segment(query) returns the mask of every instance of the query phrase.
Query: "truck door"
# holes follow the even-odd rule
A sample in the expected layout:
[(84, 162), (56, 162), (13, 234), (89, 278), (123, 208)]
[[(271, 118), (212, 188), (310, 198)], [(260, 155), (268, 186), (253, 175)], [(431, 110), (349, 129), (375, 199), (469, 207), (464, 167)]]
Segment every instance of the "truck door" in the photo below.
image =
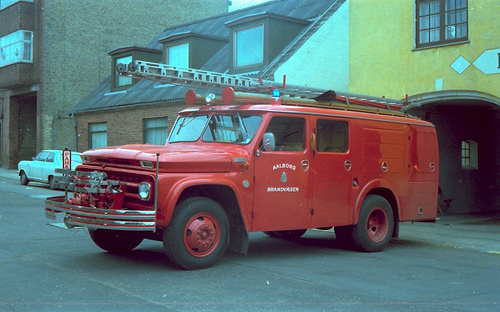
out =
[(349, 123), (344, 120), (339, 120), (327, 118), (319, 118), (315, 120), (316, 143), (315, 154), (311, 171), (313, 175), (312, 206), (313, 210), (312, 221), (312, 227), (326, 227), (334, 225), (342, 225), (349, 224), (352, 214), (350, 202), (351, 194), (353, 187), (353, 183), (351, 170), (353, 165), (353, 161), (349, 144)]
[(311, 152), (306, 143), (306, 126), (307, 122), (305, 118), (297, 117), (275, 116), (270, 121), (265, 132), (267, 137), (273, 136), (274, 148), (264, 147), (262, 137), (259, 148), (256, 152), (255, 163), (255, 182), (252, 231), (308, 229), (310, 222), (310, 208), (309, 204), (310, 190), (310, 178), (309, 165)]

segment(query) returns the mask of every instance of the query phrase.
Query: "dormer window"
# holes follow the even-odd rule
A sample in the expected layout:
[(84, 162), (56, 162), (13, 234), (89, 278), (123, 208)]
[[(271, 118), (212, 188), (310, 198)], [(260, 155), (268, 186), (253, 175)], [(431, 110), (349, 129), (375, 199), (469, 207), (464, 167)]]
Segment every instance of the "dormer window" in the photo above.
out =
[(165, 47), (165, 52), (168, 66), (169, 65), (184, 68), (189, 68), (189, 43), (184, 43)]
[(257, 72), (261, 70), (280, 54), (284, 48), (294, 40), (297, 36), (309, 23), (309, 21), (271, 13), (263, 12), (245, 16), (225, 23), (225, 26), (229, 28), (230, 34), (230, 55), (229, 72), (233, 74)]
[[(117, 71), (115, 71), (115, 87), (119, 87), (128, 86), (132, 84), (132, 78), (121, 76), (119, 76)], [(132, 60), (132, 55), (131, 55), (115, 59), (115, 69), (117, 65), (121, 63), (125, 64), (129, 64)]]
[(262, 24), (255, 27), (240, 29), (234, 31), (234, 52), (233, 52), (235, 56), (234, 61), (235, 62), (234, 67), (236, 68), (240, 68), (245, 66), (262, 64), (264, 60), (264, 25)]
[(136, 81), (129, 77), (120, 76), (116, 69), (118, 64), (122, 63), (128, 65), (130, 62), (138, 60), (154, 62), (158, 63), (161, 62), (162, 52), (159, 50), (141, 47), (131, 46), (121, 47), (107, 53), (112, 57), (111, 67), (112, 73), (111, 92), (125, 91), (133, 85)]
[(157, 41), (163, 45), (163, 52), (164, 54), (163, 61), (169, 65), (184, 68), (192, 68), (199, 69), (211, 58), (227, 44), (227, 38), (224, 38), (195, 33), (190, 31), (185, 32), (173, 33), (165, 32), (166, 36)]

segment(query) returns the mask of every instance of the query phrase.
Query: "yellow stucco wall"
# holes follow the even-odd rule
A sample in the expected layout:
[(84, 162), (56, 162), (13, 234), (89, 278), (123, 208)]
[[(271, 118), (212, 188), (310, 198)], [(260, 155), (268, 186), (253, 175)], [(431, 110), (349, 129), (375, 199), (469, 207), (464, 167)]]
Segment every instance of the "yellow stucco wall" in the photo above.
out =
[[(500, 73), (486, 75), (472, 64), (487, 49), (500, 49), (500, 0), (468, 0), (469, 35), (467, 43), (424, 49), (415, 49), (414, 30), (415, 0), (349, 0), (349, 27), (350, 31), (349, 44), (349, 66), (350, 70), (349, 81), (349, 92), (403, 99), (407, 93), (410, 96), (418, 94), (443, 90), (471, 90), (484, 92), (500, 98)], [(470, 63), (469, 67), (460, 74), (451, 67), (452, 63), (461, 56)], [(500, 61), (492, 57), (490, 67), (497, 69)]]

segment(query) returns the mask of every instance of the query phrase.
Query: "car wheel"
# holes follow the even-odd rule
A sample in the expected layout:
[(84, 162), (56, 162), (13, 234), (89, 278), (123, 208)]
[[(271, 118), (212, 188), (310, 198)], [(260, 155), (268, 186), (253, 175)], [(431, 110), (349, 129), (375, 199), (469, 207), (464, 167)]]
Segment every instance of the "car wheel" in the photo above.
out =
[(29, 180), (27, 176), (24, 171), (21, 171), (20, 176), (20, 183), (23, 185), (28, 185), (29, 181)]
[(163, 233), (163, 242), (165, 251), (171, 261), (178, 267), (189, 270), (206, 268), (211, 266), (224, 254), (229, 242), (229, 221), (223, 208), (216, 202), (210, 199), (201, 197), (189, 198), (178, 204), (173, 215), (170, 223)]
[(394, 226), (394, 221), (392, 209), (388, 201), (383, 197), (376, 195), (368, 195), (365, 199), (361, 207), (358, 224), (352, 227), (351, 231), (352, 241), (355, 248), (361, 251), (370, 252), (377, 252), (383, 250), (388, 244), (391, 239)]
[(96, 245), (102, 249), (111, 253), (122, 253), (130, 251), (137, 247), (143, 240), (145, 238), (139, 234), (134, 232), (113, 230), (93, 229), (89, 229), (89, 234), (91, 238)]
[(56, 182), (54, 176), (50, 176), (49, 179), (49, 187), (51, 190), (55, 190), (56, 188)]

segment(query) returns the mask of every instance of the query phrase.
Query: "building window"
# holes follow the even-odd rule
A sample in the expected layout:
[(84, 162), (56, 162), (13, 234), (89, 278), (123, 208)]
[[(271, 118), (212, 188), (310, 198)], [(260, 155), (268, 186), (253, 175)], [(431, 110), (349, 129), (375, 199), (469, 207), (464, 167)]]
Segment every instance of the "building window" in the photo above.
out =
[(468, 38), (468, 7), (467, 0), (416, 0), (416, 47), (423, 47), (432, 46), (449, 43), (466, 41)]
[(91, 149), (95, 148), (106, 147), (107, 145), (107, 124), (105, 123), (91, 123), (93, 124), (89, 124), (89, 148)]
[(189, 68), (189, 44), (187, 43), (182, 43), (184, 44), (173, 45), (175, 46), (170, 46), (166, 48), (166, 54), (167, 64), (172, 66), (184, 68)]
[(33, 63), (33, 31), (19, 30), (17, 31), (2, 37), (0, 37), (0, 67), (1, 67), (16, 63)]
[(0, 0), (0, 10), (2, 10), (7, 7), (19, 2), (25, 2), (32, 3), (35, 1), (31, 0)]
[(467, 170), (477, 170), (478, 168), (478, 147), (477, 142), (476, 142), (472, 140), (465, 140), (467, 141), (462, 141), (461, 146), (461, 151), (462, 169)]
[(144, 119), (144, 143), (158, 145), (165, 145), (168, 135), (168, 117), (158, 118)]
[(128, 65), (132, 60), (132, 56), (130, 55), (131, 56), (127, 56), (115, 59), (115, 72), (114, 70), (115, 76), (115, 87), (119, 87), (131, 85), (132, 83), (132, 78), (128, 77), (120, 76), (116, 70), (117, 65), (121, 63)]
[(263, 25), (259, 25), (259, 26), (238, 30), (234, 32), (234, 40), (235, 44), (234, 49), (235, 61), (234, 67), (237, 68), (251, 65), (262, 64), (263, 62), (264, 50), (263, 52), (264, 46), (263, 39), (264, 37), (263, 32)]

